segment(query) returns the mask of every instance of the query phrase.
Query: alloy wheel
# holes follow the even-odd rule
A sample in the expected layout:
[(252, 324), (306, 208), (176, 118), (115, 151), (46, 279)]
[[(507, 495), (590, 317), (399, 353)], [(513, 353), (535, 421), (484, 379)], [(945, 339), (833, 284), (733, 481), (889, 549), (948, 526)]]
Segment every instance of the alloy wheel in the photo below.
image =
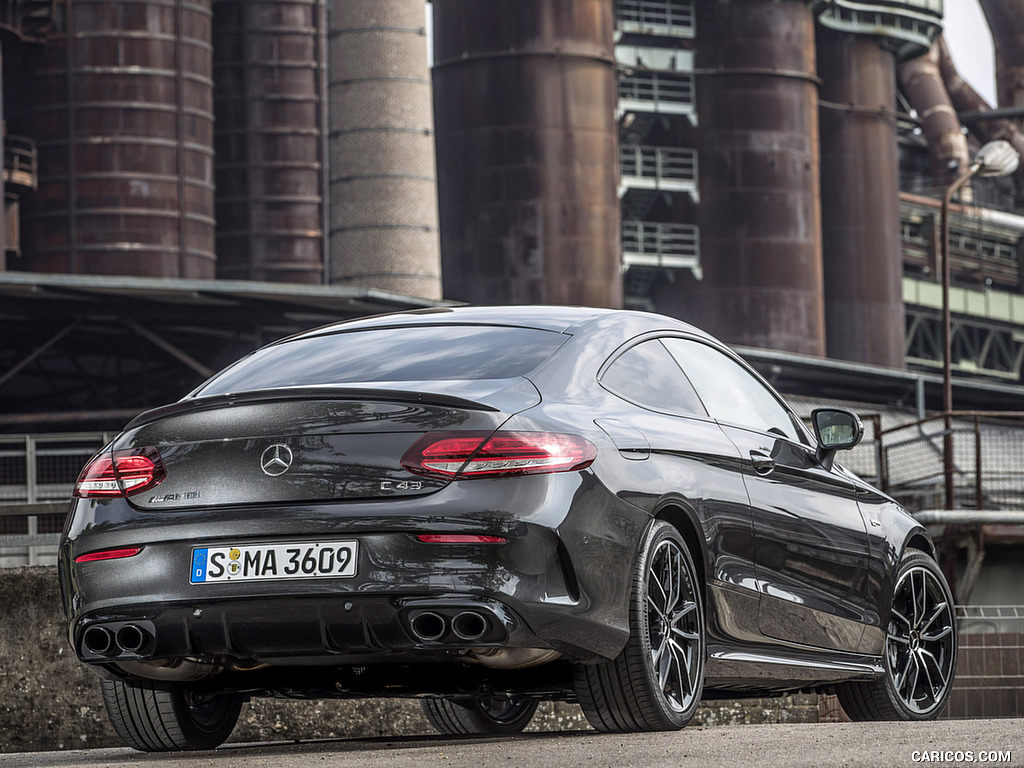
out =
[(895, 589), (891, 616), (887, 632), (886, 655), (887, 668), (894, 690), (908, 709), (917, 714), (927, 714), (945, 701), (946, 691), (952, 683), (956, 641), (953, 608), (945, 590), (931, 570), (918, 566), (909, 569), (903, 574)]
[(657, 676), (657, 683), (669, 706), (677, 712), (688, 711), (700, 687), (701, 660), (697, 657), (701, 652), (701, 641), (699, 607), (695, 597), (695, 590), (687, 569), (682, 551), (676, 542), (669, 538), (660, 542), (653, 555), (647, 581), (646, 603), (651, 666)]

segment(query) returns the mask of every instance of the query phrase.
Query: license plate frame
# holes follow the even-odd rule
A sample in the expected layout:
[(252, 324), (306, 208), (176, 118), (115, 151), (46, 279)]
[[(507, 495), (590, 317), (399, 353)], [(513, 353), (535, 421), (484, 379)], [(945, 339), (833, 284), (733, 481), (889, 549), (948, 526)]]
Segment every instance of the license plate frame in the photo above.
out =
[(299, 579), (354, 578), (358, 571), (358, 543), (355, 539), (334, 541), (274, 542), (256, 544), (218, 545), (192, 548), (190, 584), (266, 581), (279, 581)]

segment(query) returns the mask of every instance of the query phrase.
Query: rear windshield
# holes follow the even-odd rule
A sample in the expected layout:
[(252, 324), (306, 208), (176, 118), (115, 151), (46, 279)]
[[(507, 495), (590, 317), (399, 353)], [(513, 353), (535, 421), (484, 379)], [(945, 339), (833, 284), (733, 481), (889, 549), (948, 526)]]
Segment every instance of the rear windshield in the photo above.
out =
[(360, 330), (305, 338), (269, 347), (258, 351), (211, 379), (196, 395), (207, 396), (241, 391), (296, 386), (308, 386), (366, 382), (499, 379), (525, 375), (550, 356), (568, 337), (560, 333), (536, 329), (494, 326), (428, 326)]

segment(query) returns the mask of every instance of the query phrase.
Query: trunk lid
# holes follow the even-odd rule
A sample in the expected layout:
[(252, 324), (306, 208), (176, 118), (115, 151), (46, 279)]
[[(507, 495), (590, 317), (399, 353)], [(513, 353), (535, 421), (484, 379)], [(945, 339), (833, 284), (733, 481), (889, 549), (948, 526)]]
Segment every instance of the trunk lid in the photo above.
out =
[(138, 417), (113, 444), (113, 451), (156, 447), (167, 475), (156, 487), (129, 498), (135, 507), (152, 512), (235, 505), (389, 499), (428, 494), (446, 486), (450, 481), (411, 474), (400, 465), (403, 456), (425, 433), (435, 430), (494, 431), (513, 413), (539, 403), (537, 390), (525, 378), (513, 381), (431, 382), (419, 386), (405, 381), (400, 385), (342, 386), (257, 391), (207, 398), (188, 399)]

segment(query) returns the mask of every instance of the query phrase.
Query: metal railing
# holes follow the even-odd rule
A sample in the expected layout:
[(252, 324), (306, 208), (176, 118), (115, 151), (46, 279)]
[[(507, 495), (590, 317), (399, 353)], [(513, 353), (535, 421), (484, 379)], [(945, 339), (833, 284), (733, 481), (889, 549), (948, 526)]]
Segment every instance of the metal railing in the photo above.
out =
[(38, 186), (37, 157), (37, 149), (34, 141), (25, 137), (13, 135), (7, 135), (4, 140), (4, 167), (3, 172), (5, 184), (21, 188), (23, 190), (35, 190)]
[[(952, 425), (954, 509), (1024, 510), (1024, 414), (1009, 412), (954, 412)], [(940, 414), (881, 431), (881, 487), (912, 511), (943, 508), (945, 504), (944, 416)]]
[(623, 263), (627, 266), (648, 266), (693, 269), (699, 268), (699, 230), (696, 226), (625, 221), (622, 225), (622, 239)]
[(620, 149), (620, 169), (624, 183), (638, 183), (655, 188), (662, 188), (664, 182), (682, 182), (685, 187), (695, 184), (698, 178), (697, 153), (694, 149), (685, 149), (636, 145), (622, 145)]
[(75, 480), (84, 464), (112, 438), (110, 433), (70, 433), (43, 435), (0, 435), (0, 566), (46, 563), (53, 560)]
[(911, 57), (926, 52), (940, 31), (943, 12), (943, 0), (825, 0), (818, 18), (822, 26), (844, 32), (886, 36), (914, 47), (908, 53)]
[(672, 36), (693, 37), (695, 33), (695, 13), (693, 0), (616, 0), (615, 7), (616, 21), (620, 30), (626, 32), (646, 33)]
[(631, 74), (619, 76), (618, 85), (619, 112), (631, 109), (636, 110), (645, 109), (656, 112), (682, 114), (693, 112), (695, 108), (695, 83), (693, 75), (635, 71)]

